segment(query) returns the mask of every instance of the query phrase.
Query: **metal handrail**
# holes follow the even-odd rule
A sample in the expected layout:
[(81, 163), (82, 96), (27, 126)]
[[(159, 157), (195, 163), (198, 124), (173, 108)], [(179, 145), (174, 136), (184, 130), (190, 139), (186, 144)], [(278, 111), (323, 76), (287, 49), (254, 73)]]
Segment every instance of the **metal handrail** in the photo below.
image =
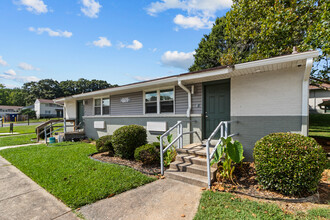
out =
[[(160, 149), (161, 167), (161, 174), (164, 175), (164, 155), (163, 155), (169, 148), (171, 146), (178, 140), (181, 139), (182, 139), (182, 132), (180, 132), (182, 128), (182, 121), (178, 121), (176, 124), (169, 129), (163, 134), (160, 137)], [(170, 143), (169, 144), (164, 150), (163, 148), (163, 138), (168, 135), (171, 131), (175, 129), (177, 126), (178, 128), (178, 133), (179, 135)], [(182, 141), (180, 140), (179, 143), (179, 149), (181, 145), (180, 145)]]
[[(233, 121), (221, 121), (215, 129), (207, 140), (206, 145), (207, 166), (208, 185), (209, 188), (211, 188), (211, 165), (210, 167), (211, 160), (213, 157), (216, 151), (218, 146), (221, 144), (222, 140), (222, 138), (232, 137), (238, 135), (239, 133), (232, 134), (228, 135), (228, 124), (235, 122)], [(215, 146), (211, 154), (210, 154), (209, 150), (210, 146), (210, 143), (212, 139), (216, 134), (219, 130), (220, 128), (220, 137)]]
[[(183, 148), (183, 135), (189, 134), (196, 133), (196, 134), (201, 142), (202, 142), (202, 140), (197, 132), (198, 131), (195, 131), (183, 132), (183, 124), (182, 126), (183, 121), (178, 121), (177, 123), (160, 136), (160, 149), (161, 167), (161, 174), (164, 175), (164, 153), (178, 141), (179, 141), (178, 146), (179, 149)], [(169, 133), (175, 129), (175, 128), (179, 128), (177, 130), (177, 136), (164, 150), (163, 147), (163, 138), (169, 134)]]

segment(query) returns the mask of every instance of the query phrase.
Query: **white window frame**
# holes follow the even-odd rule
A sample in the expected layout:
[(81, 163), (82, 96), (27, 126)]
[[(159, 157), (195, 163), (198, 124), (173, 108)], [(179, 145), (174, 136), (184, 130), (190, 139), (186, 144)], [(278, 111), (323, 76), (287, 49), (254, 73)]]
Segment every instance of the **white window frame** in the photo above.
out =
[[(103, 104), (103, 99), (109, 99), (109, 114), (105, 114), (107, 115), (111, 115), (111, 110), (110, 112), (111, 108), (111, 97), (109, 96), (104, 96), (100, 97), (97, 97), (93, 98), (93, 115), (96, 116), (101, 116), (105, 115), (103, 113), (103, 109), (102, 102)], [(101, 107), (100, 105), (101, 109), (101, 113), (100, 115), (96, 115), (95, 112), (95, 100), (97, 99), (101, 99)]]
[[(143, 91), (143, 114), (146, 115), (157, 115), (161, 114), (162, 115), (171, 114), (175, 114), (175, 86), (171, 86), (169, 87), (163, 87), (156, 89), (148, 89)], [(171, 89), (173, 90), (173, 112), (169, 113), (170, 112), (164, 113), (160, 113), (160, 91), (163, 90), (168, 90)], [(145, 112), (146, 108), (145, 109), (146, 100), (145, 102), (146, 94), (146, 93), (151, 92), (153, 91), (156, 91), (157, 95), (157, 113), (147, 113)]]

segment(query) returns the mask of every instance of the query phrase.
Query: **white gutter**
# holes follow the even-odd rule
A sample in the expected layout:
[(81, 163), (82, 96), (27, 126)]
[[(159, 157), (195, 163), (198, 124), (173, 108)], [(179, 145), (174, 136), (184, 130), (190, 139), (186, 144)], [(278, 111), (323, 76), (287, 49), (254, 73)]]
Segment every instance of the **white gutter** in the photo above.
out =
[(192, 105), (191, 92), (188, 88), (183, 85), (181, 80), (178, 80), (178, 84), (180, 88), (181, 87), (184, 91), (186, 91), (188, 95), (188, 104), (187, 113), (186, 113), (188, 118), (190, 118)]
[(235, 64), (235, 70), (239, 70), (244, 69), (257, 67), (275, 64), (281, 63), (294, 61), (298, 60), (302, 60), (311, 58), (316, 57), (320, 54), (319, 53), (318, 51), (307, 51), (309, 52), (305, 52), (287, 55), (270, 58), (266, 59), (248, 62), (247, 63)]

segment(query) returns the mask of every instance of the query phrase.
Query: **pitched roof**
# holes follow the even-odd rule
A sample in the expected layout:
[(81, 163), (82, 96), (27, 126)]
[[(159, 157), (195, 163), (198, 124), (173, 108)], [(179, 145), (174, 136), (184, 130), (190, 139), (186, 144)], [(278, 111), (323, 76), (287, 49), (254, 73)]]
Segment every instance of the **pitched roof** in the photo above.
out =
[(12, 109), (17, 110), (23, 107), (24, 106), (14, 106), (0, 105), (0, 109)]
[(183, 73), (175, 75), (158, 78), (153, 79), (145, 81), (133, 83), (115, 87), (108, 88), (100, 90), (84, 93), (74, 95), (55, 99), (54, 98), (55, 102), (63, 101), (69, 99), (76, 99), (88, 97), (105, 93), (110, 93), (127, 91), (134, 88), (141, 87), (150, 87), (160, 83), (167, 84), (175, 82), (179, 80), (187, 80), (190, 76), (194, 77), (195, 75), (203, 77), (207, 77), (207, 75), (213, 72), (218, 70), (223, 71), (223, 75), (228, 70), (227, 72), (234, 71), (238, 72), (247, 69), (251, 68), (255, 68), (267, 65), (272, 65), (275, 63), (280, 63), (291, 62), (296, 61), (300, 66), (303, 65), (302, 60), (309, 58), (317, 57), (319, 52), (317, 51), (308, 51), (306, 52), (297, 53), (295, 54), (283, 55), (269, 58), (260, 60), (243, 63), (237, 64), (230, 66), (220, 66), (193, 72)]
[(321, 87), (325, 88), (330, 89), (330, 84), (326, 83), (322, 83), (322, 84), (319, 85), (321, 86), (319, 87), (314, 85), (310, 85), (309, 88), (310, 90), (314, 90), (321, 89), (323, 88), (319, 88)]
[(45, 99), (36, 99), (39, 100), (40, 103), (54, 103), (54, 101), (53, 100)]

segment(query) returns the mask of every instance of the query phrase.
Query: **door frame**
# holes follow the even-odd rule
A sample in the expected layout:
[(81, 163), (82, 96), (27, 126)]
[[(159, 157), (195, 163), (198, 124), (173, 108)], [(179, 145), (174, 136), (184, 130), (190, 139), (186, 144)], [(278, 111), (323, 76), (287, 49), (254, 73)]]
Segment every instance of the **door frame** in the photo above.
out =
[[(84, 115), (84, 103), (83, 105), (84, 101), (82, 100), (77, 100), (76, 105), (77, 109), (76, 107), (76, 125), (80, 124), (79, 123), (79, 103), (81, 103), (83, 109), (83, 113), (82, 118)], [(85, 126), (83, 125), (84, 121), (83, 123), (83, 117), (82, 120), (82, 126)]]
[(225, 84), (229, 84), (229, 106), (230, 118), (231, 116), (231, 79), (230, 78), (226, 79), (218, 80), (214, 81), (204, 82), (202, 84), (202, 121), (202, 139), (205, 139), (209, 137), (206, 137), (206, 120), (205, 120), (206, 96), (205, 88), (210, 85), (212, 85), (219, 84), (217, 85)]

